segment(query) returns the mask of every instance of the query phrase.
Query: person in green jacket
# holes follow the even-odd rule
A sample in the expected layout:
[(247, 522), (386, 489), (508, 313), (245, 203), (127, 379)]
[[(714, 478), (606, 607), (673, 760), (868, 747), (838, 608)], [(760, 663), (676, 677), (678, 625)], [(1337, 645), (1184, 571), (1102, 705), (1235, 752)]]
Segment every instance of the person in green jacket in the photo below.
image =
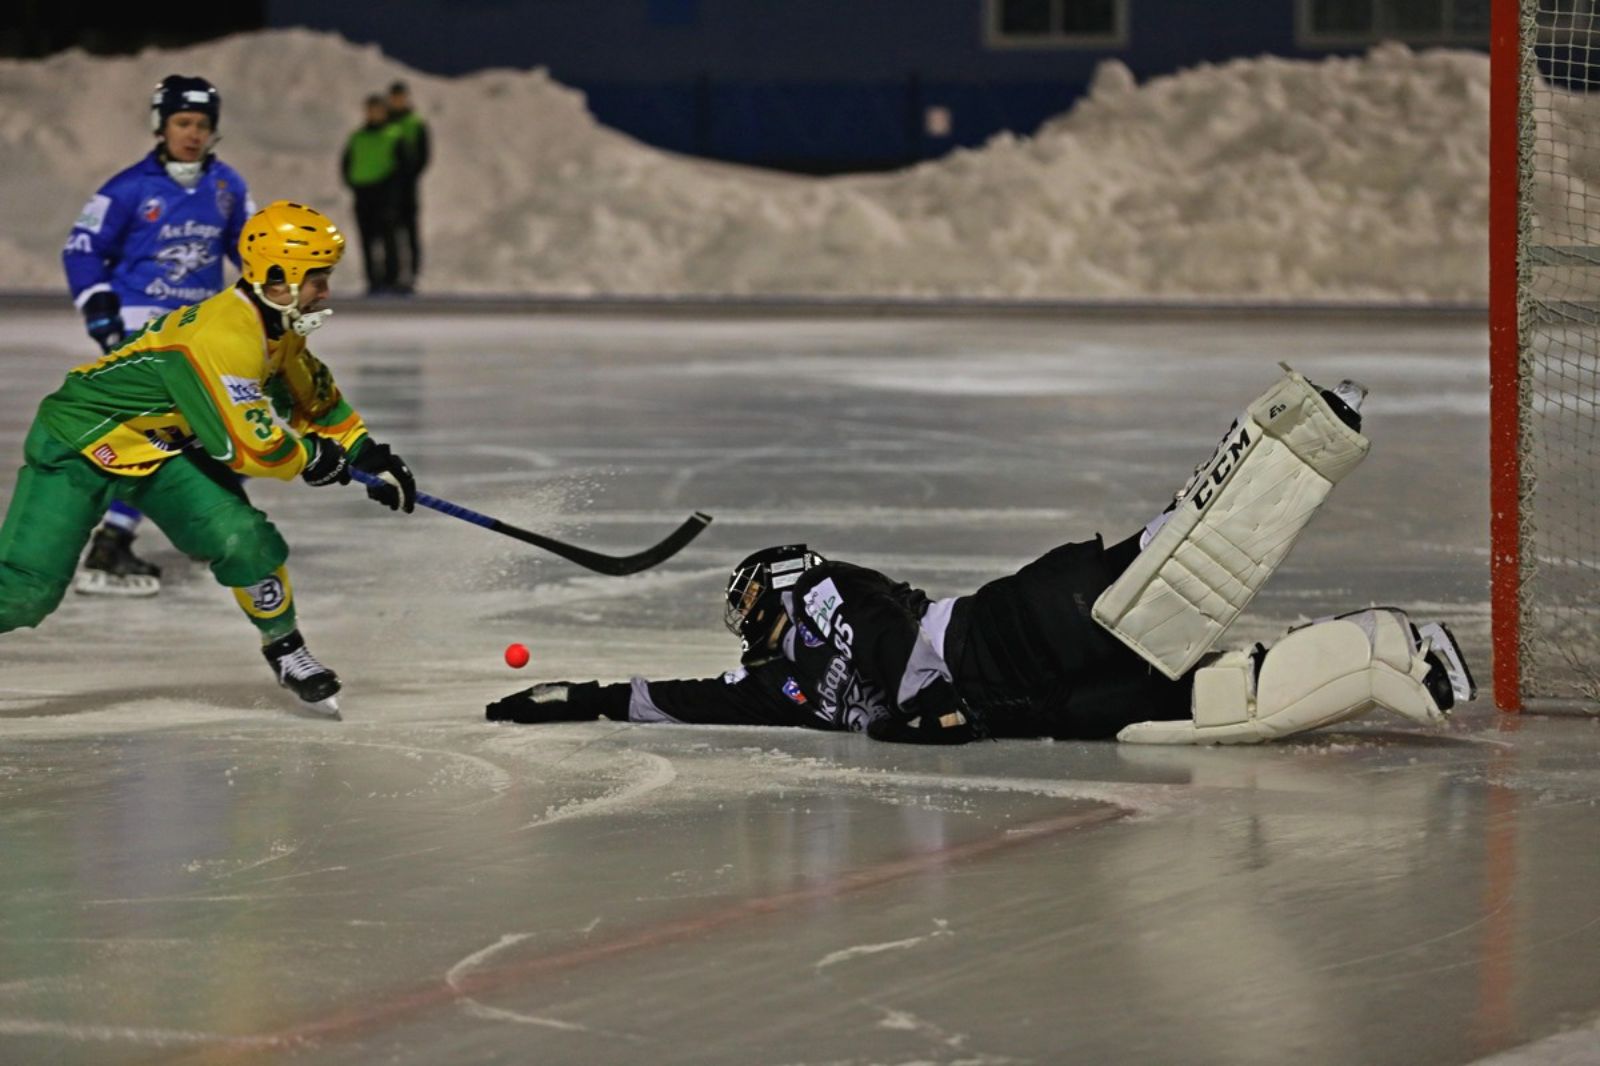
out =
[(399, 173), (396, 185), (396, 218), (397, 242), (404, 257), (399, 273), (398, 291), (410, 293), (420, 272), (421, 250), (418, 217), (419, 204), (418, 189), (421, 175), (430, 161), (430, 139), (427, 124), (413, 109), (408, 87), (404, 81), (396, 81), (389, 88), (387, 101), (390, 125), (398, 131), (400, 140)]
[(341, 176), (354, 195), (356, 220), (362, 251), (369, 296), (396, 291), (399, 284), (398, 238), (397, 234), (401, 130), (389, 121), (388, 107), (382, 95), (372, 94), (365, 99), (365, 123), (348, 137), (342, 157)]

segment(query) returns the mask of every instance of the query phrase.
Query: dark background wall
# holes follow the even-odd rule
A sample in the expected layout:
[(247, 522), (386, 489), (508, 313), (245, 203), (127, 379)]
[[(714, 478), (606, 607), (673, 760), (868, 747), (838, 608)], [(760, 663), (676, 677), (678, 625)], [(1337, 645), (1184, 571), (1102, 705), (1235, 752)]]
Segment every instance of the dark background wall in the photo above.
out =
[[(660, 148), (748, 164), (814, 172), (892, 168), (981, 143), (1003, 129), (1027, 135), (1085, 92), (1097, 63), (1110, 56), (1123, 60), (1140, 80), (1204, 62), (1267, 54), (1304, 58), (1362, 50), (1383, 35), (1425, 44), (1442, 38), (1425, 30), (1384, 24), (1438, 0), (812, 0), (390, 0), (380, 3), (328, 3), (324, 0), (261, 0), (170, 22), (169, 34), (209, 21), (232, 20), (224, 30), (305, 25), (380, 45), (387, 54), (424, 72), (453, 75), (489, 67), (547, 67), (556, 79), (585, 92), (596, 118)], [(1110, 41), (997, 45), (990, 30), (996, 3), (1052, 5), (1121, 13)], [(103, 23), (86, 16), (75, 25), (105, 48), (125, 47), (140, 31), (105, 32)], [(1311, 17), (1362, 26), (1359, 32), (1311, 38), (1305, 27)], [(54, 19), (63, 5), (22, 0), (40, 21)], [(1473, 43), (1476, 26), (1464, 25), (1449, 43)], [(64, 30), (32, 35), (57, 47)], [(1454, 10), (1463, 10), (1488, 0), (1455, 0)], [(146, 16), (144, 32), (164, 32)]]

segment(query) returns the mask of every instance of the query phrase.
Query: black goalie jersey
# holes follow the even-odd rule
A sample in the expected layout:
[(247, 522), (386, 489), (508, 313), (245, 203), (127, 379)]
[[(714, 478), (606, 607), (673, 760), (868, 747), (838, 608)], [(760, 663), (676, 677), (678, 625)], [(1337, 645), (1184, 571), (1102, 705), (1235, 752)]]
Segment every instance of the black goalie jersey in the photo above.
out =
[(885, 738), (902, 730), (919, 728), (925, 716), (935, 722), (962, 707), (943, 656), (943, 641), (954, 600), (932, 601), (922, 592), (864, 567), (830, 561), (810, 569), (781, 597), (790, 621), (782, 639), (782, 657), (705, 680), (652, 681), (636, 678), (631, 684), (628, 716), (631, 721), (802, 726), (821, 729), (865, 731)]
[(1187, 717), (1191, 679), (1168, 681), (1093, 621), (1090, 609), (1095, 598), (1138, 552), (1137, 535), (1109, 549), (1097, 540), (1059, 546), (1012, 574), (987, 583), (970, 596), (938, 600), (870, 569), (832, 560), (809, 569), (781, 598), (791, 624), (783, 632), (782, 656), (708, 680), (650, 681), (641, 678), (601, 689), (602, 714), (638, 722), (777, 725), (866, 732), (877, 739), (929, 743), (959, 743), (981, 735), (1086, 739), (1110, 737), (1129, 722)]

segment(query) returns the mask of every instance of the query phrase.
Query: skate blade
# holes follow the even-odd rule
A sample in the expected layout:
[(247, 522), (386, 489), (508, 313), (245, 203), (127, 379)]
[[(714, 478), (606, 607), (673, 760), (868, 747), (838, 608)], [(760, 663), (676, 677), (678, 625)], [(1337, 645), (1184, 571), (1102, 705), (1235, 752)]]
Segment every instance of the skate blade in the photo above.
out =
[(147, 575), (114, 575), (102, 571), (86, 570), (79, 573), (75, 581), (74, 590), (80, 594), (112, 597), (143, 598), (155, 596), (160, 592), (160, 579)]
[(342, 719), (339, 708), (339, 702), (336, 694), (319, 701), (298, 701), (302, 708), (320, 717), (336, 719)]

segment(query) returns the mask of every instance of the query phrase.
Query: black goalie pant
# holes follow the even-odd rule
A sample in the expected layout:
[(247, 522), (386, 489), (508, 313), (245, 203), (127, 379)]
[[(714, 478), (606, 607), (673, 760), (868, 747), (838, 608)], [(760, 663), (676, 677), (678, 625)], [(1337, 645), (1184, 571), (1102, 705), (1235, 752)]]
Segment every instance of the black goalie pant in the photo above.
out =
[(1092, 619), (1092, 603), (1138, 555), (1138, 535), (1106, 549), (1101, 539), (1060, 546), (1012, 575), (988, 583), (956, 603), (946, 638), (946, 658), (963, 699), (984, 716), (991, 736), (1109, 739), (1130, 722), (1187, 718), (1193, 674), (1175, 682), (1162, 675)]

